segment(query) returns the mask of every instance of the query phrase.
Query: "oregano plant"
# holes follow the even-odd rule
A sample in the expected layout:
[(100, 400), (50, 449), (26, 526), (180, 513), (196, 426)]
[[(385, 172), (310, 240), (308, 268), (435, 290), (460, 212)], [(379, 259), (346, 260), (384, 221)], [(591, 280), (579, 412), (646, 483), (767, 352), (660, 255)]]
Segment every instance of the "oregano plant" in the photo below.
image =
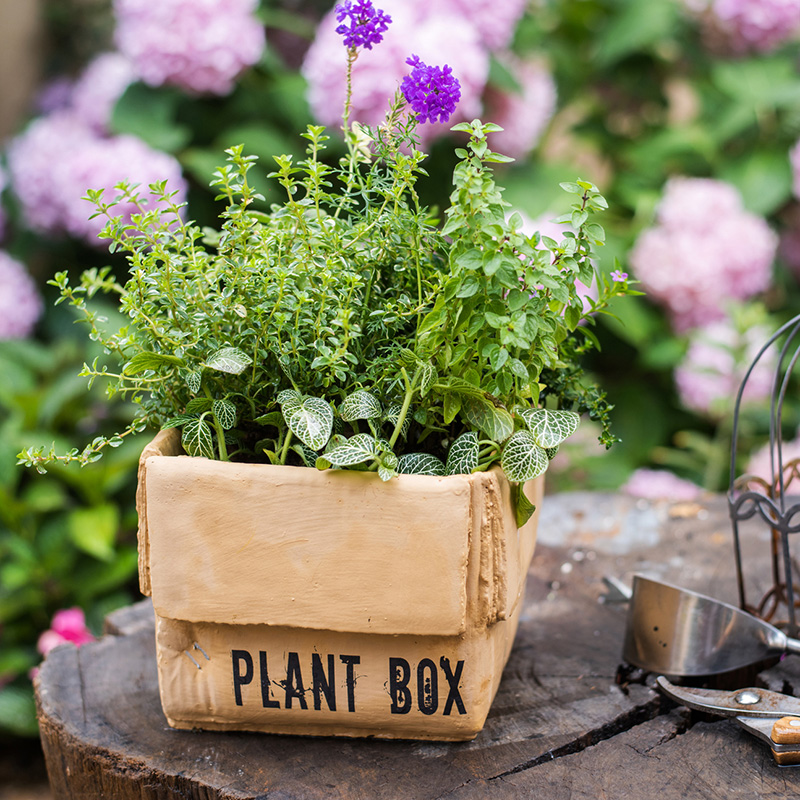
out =
[[(148, 206), (137, 186), (121, 183), (113, 199), (91, 190), (87, 195), (107, 222), (102, 235), (128, 261), (129, 273), (119, 280), (107, 269), (86, 271), (76, 285), (62, 272), (51, 281), (89, 326), (90, 336), (103, 344), (108, 358), (84, 365), (81, 375), (133, 400), (139, 413), (126, 430), (66, 454), (35, 447), (20, 454), (20, 462), (43, 470), (53, 461), (88, 463), (145, 426), (180, 428), (182, 445), (190, 456), (316, 468), (372, 471), (386, 481), (399, 474), (443, 475), (469, 473), (499, 465), (514, 484), (519, 524), (534, 511), (520, 486), (543, 473), (561, 443), (576, 430), (582, 411), (603, 422), (603, 440), (610, 444), (605, 396), (583, 379), (579, 355), (597, 343), (591, 326), (613, 297), (636, 293), (621, 272), (603, 275), (593, 257), (605, 236), (595, 217), (607, 207), (595, 185), (581, 180), (561, 186), (575, 198), (561, 241), (524, 232), (520, 214), (510, 213), (491, 167), (510, 160), (489, 147), (496, 125), (475, 120), (452, 128), (466, 139), (453, 174), (453, 190), (441, 225), (421, 203), (415, 185), (425, 174), (416, 128), (426, 121), (445, 121), (458, 101), (458, 81), (447, 68), (428, 67), (415, 55), (407, 61), (413, 69), (400, 88), (382, 125), (372, 128), (351, 121), (347, 99), (343, 131), (348, 152), (337, 162), (326, 159), (327, 134), (320, 125), (307, 127), (305, 159), (276, 155), (270, 174), (284, 192), (263, 212), (249, 175), (257, 163), (239, 146), (230, 148), (213, 181), (222, 204), (219, 229), (209, 230), (192, 223), (165, 183), (149, 186), (160, 202)], [(116, 296), (128, 324), (111, 332), (91, 302), (99, 292)], [(347, 51), (348, 87), (352, 63), (364, 43), (381, 41), (350, 36)], [(575, 282), (597, 285), (597, 297), (586, 304)], [(121, 203), (139, 208), (129, 219), (115, 213)]]

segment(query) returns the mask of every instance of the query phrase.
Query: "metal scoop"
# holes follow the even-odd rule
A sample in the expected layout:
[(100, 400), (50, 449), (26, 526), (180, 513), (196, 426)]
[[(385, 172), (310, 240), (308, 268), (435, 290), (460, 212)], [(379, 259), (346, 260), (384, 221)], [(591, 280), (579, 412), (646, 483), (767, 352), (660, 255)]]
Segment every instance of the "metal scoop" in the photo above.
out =
[(637, 575), (634, 579), (628, 614), (623, 657), (629, 663), (647, 670), (671, 676), (699, 676), (712, 675), (744, 667), (786, 652), (800, 653), (800, 640), (792, 639), (773, 626), (733, 606), (697, 593)]

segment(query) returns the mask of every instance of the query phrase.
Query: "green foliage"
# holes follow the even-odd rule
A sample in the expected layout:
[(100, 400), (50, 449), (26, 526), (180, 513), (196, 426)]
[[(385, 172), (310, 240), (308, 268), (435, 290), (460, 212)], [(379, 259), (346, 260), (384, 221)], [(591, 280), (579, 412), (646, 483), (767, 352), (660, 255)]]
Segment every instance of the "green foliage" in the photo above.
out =
[[(121, 198), (141, 209), (126, 226), (100, 192), (89, 192), (115, 251), (127, 254), (129, 277), (119, 281), (106, 269), (86, 271), (76, 285), (62, 272), (52, 282), (90, 327), (90, 334), (113, 358), (84, 365), (83, 376), (107, 381), (109, 394), (131, 398), (139, 411), (133, 423), (111, 438), (98, 437), (86, 450), (58, 456), (37, 448), (20, 453), (21, 462), (41, 469), (55, 461), (89, 463), (145, 425), (181, 428), (183, 449), (193, 456), (371, 470), (387, 481), (400, 471), (432, 474), (470, 472), (500, 463), (514, 482), (539, 476), (549, 464), (544, 448), (552, 448), (577, 428), (577, 413), (554, 406), (588, 408), (595, 394), (580, 381), (579, 354), (593, 343), (592, 323), (574, 286), (577, 279), (602, 287), (593, 313), (630, 291), (627, 285), (596, 278), (592, 258), (606, 237), (593, 216), (608, 207), (595, 186), (585, 180), (562, 185), (575, 200), (564, 220), (573, 226), (560, 241), (523, 234), (520, 215), (509, 215), (489, 166), (510, 160), (488, 148), (487, 136), (498, 127), (476, 121), (453, 128), (469, 135), (453, 174), (453, 189), (443, 226), (437, 227), (415, 191), (424, 156), (414, 147), (414, 122), (399, 124), (396, 105), (386, 126), (372, 130), (355, 125), (348, 135), (349, 153), (334, 167), (322, 159), (327, 138), (322, 127), (308, 126), (305, 159), (276, 155), (273, 177), (284, 188), (285, 200), (265, 213), (254, 207), (262, 199), (248, 177), (256, 160), (239, 146), (228, 149), (228, 164), (218, 169), (214, 183), (224, 204), (219, 231), (186, 222), (165, 185), (153, 186), (167, 210), (145, 208), (134, 186), (120, 185)], [(128, 322), (113, 333), (102, 326), (90, 300), (101, 292), (116, 294)], [(544, 376), (572, 374), (565, 393)], [(95, 542), (95, 556), (104, 554), (105, 540)], [(552, 408), (537, 409), (544, 398)]]
[(75, 373), (85, 355), (72, 337), (60, 337), (55, 343), (44, 345), (31, 342), (0, 341), (0, 730), (22, 735), (37, 735), (36, 718), (28, 672), (41, 658), (34, 647), (40, 633), (48, 628), (54, 611), (75, 605), (87, 610), (90, 622), (97, 630), (106, 611), (130, 601), (129, 585), (136, 572), (135, 515), (132, 508), (135, 471), (142, 440), (121, 442), (102, 461), (77, 472), (54, 463), (46, 476), (27, 474), (15, 466), (15, 453), (32, 439), (53, 441), (57, 450), (68, 448), (76, 435), (91, 436), (118, 424), (132, 411), (118, 402), (109, 404), (97, 389), (87, 394), (84, 383)]

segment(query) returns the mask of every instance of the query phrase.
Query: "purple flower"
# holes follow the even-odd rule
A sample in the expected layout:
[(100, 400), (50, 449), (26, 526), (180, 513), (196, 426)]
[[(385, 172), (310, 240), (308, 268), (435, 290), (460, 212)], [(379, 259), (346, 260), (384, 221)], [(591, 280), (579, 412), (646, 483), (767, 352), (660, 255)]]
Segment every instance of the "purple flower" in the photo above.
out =
[(34, 282), (23, 265), (4, 252), (0, 250), (0, 340), (24, 338), (30, 334), (42, 311), (42, 302)]
[(80, 118), (97, 133), (103, 134), (109, 132), (109, 124), (115, 105), (127, 88), (135, 79), (133, 67), (126, 57), (117, 52), (108, 52), (99, 55), (88, 65), (73, 87), (70, 104)]
[(620, 270), (615, 270), (610, 273), (610, 276), (614, 282), (624, 282), (628, 280), (628, 274), (623, 272)]
[[(337, 5), (335, 9), (337, 21), (341, 23), (336, 29), (336, 33), (344, 37), (344, 43), (346, 47), (351, 48), (363, 47), (371, 50), (373, 45), (380, 43), (383, 39), (383, 34), (387, 29), (392, 20), (390, 16), (379, 9), (375, 9), (371, 0), (344, 0), (343, 5)], [(349, 24), (344, 21), (348, 20)]]
[(627, 482), (620, 488), (626, 493), (634, 497), (651, 500), (668, 499), (674, 501), (688, 501), (695, 500), (702, 494), (702, 489), (690, 481), (681, 478), (666, 470), (660, 470), (641, 468), (634, 471)]
[(405, 62), (413, 68), (411, 74), (405, 77), (401, 84), (401, 92), (417, 116), (419, 122), (446, 122), (453, 113), (461, 96), (460, 83), (452, 74), (451, 68), (447, 65), (443, 67), (429, 67), (415, 54)]

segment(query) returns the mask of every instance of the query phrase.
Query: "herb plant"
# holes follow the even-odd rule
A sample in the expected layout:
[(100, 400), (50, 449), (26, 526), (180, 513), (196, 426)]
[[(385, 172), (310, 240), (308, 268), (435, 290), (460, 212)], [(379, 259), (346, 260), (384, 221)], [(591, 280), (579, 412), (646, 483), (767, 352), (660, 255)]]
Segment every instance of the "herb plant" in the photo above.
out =
[[(603, 422), (603, 440), (610, 445), (605, 397), (583, 381), (579, 356), (595, 344), (592, 314), (604, 311), (610, 298), (631, 292), (625, 273), (599, 274), (591, 257), (605, 236), (593, 216), (607, 207), (596, 187), (584, 180), (561, 185), (576, 197), (562, 241), (524, 233), (522, 216), (509, 212), (490, 166), (511, 160), (491, 150), (490, 139), (497, 126), (475, 120), (452, 128), (468, 136), (453, 175), (453, 189), (442, 225), (419, 200), (415, 184), (425, 175), (416, 126), (449, 118), (459, 97), (459, 84), (448, 67), (429, 67), (414, 55), (407, 61), (411, 68), (380, 127), (369, 128), (349, 120), (349, 95), (342, 124), (348, 153), (335, 165), (325, 162), (325, 128), (308, 126), (306, 158), (276, 156), (272, 174), (286, 195), (265, 213), (256, 207), (263, 199), (249, 178), (256, 159), (233, 146), (213, 182), (224, 205), (219, 231), (188, 223), (166, 184), (150, 185), (160, 204), (148, 207), (138, 187), (120, 183), (118, 196), (107, 203), (101, 191), (87, 193), (107, 222), (102, 235), (111, 241), (111, 250), (126, 254), (131, 274), (121, 283), (107, 269), (86, 271), (76, 286), (61, 272), (52, 282), (88, 322), (92, 335), (119, 367), (95, 360), (81, 375), (108, 381), (108, 394), (122, 394), (136, 402), (139, 414), (125, 431), (63, 455), (40, 448), (20, 453), (21, 462), (40, 468), (54, 460), (88, 463), (147, 425), (179, 428), (186, 453), (210, 458), (376, 471), (384, 481), (399, 473), (441, 475), (474, 472), (498, 464), (516, 486), (543, 473), (562, 440), (575, 431), (582, 410)], [(378, 42), (391, 19), (364, 0), (339, 6), (340, 33), (346, 38), (348, 87), (353, 61)], [(90, 301), (99, 292), (115, 294), (131, 324), (109, 332)], [(585, 307), (575, 281), (597, 285), (599, 295)], [(115, 206), (130, 202), (140, 209), (128, 222), (115, 215)], [(533, 509), (522, 492), (517, 491), (518, 519), (523, 522)]]

